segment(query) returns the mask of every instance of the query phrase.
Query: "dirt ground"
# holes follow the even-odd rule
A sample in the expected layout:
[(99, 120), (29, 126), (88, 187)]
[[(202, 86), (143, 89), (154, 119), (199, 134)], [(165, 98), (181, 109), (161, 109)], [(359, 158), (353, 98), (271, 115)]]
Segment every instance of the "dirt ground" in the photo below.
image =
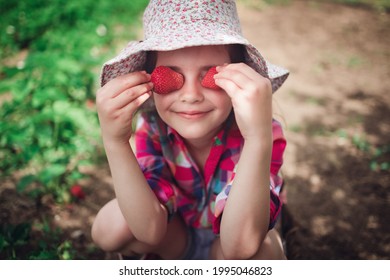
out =
[[(318, 259), (390, 259), (390, 253), (390, 208), (390, 171), (374, 171), (369, 167), (373, 156), (363, 150), (359, 143), (369, 143), (371, 147), (390, 147), (390, 100), (389, 63), (390, 27), (389, 15), (347, 6), (312, 3), (307, 1), (292, 1), (286, 6), (268, 6), (261, 11), (243, 6), (239, 9), (244, 34), (255, 44), (266, 58), (276, 64), (283, 65), (291, 71), (289, 79), (275, 96), (275, 113), (285, 126), (288, 145), (283, 169), (288, 193), (288, 207), (292, 216), (299, 224), (295, 237), (291, 235), (292, 243), (291, 258)], [(388, 151), (380, 160), (390, 162), (390, 155)]]
[[(390, 16), (373, 10), (330, 4), (323, 4), (306, 1), (291, 1), (286, 5), (254, 6), (255, 1), (243, 0), (238, 3), (243, 33), (262, 53), (267, 60), (290, 69), (291, 74), (286, 83), (275, 95), (275, 116), (283, 123), (288, 143), (283, 170), (288, 198), (287, 209), (295, 223), (287, 238), (288, 255), (290, 259), (390, 259), (390, 169), (385, 165), (390, 163), (390, 97), (388, 93), (390, 86), (389, 76)], [(38, 207), (26, 197), (14, 192), (10, 182), (0, 185), (0, 213), (2, 218), (15, 221), (36, 219), (44, 211), (53, 217), (53, 223), (63, 229), (63, 238), (71, 239), (78, 253), (76, 258), (103, 259), (117, 259), (116, 255), (97, 251), (90, 238), (90, 228), (95, 215), (102, 205), (114, 196), (107, 165), (84, 171), (92, 176), (81, 183), (87, 194), (85, 201), (66, 207), (59, 207), (47, 201)], [(382, 148), (382, 152), (373, 153), (373, 148)], [(382, 170), (375, 165), (382, 164)]]

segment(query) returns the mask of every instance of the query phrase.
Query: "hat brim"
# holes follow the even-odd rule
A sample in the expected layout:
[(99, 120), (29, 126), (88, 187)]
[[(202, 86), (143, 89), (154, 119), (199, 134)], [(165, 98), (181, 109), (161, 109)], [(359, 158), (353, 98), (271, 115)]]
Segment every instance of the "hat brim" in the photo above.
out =
[(269, 78), (271, 82), (273, 91), (274, 92), (282, 85), (287, 78), (289, 74), (288, 70), (270, 63), (265, 60), (258, 50), (245, 39), (239, 36), (230, 36), (226, 34), (219, 38), (214, 36), (211, 39), (206, 36), (200, 36), (194, 39), (194, 35), (188, 35), (192, 37), (188, 40), (177, 41), (178, 38), (172, 38), (171, 42), (164, 41), (164, 44), (161, 44), (160, 38), (156, 37), (142, 41), (131, 41), (119, 54), (119, 55), (103, 64), (100, 79), (101, 86), (104, 86), (108, 82), (116, 77), (136, 71), (144, 70), (146, 59), (146, 51), (169, 51), (193, 46), (212, 45), (241, 44), (245, 46), (247, 51), (246, 63), (260, 74), (265, 77)]

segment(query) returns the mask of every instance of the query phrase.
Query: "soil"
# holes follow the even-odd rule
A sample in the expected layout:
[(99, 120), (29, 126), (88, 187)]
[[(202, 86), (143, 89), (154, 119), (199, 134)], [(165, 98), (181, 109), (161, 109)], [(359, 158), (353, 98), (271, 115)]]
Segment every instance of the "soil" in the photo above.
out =
[[(364, 8), (306, 1), (290, 1), (284, 5), (255, 5), (256, 1), (238, 1), (238, 7), (244, 35), (259, 49), (265, 58), (275, 64), (285, 66), (291, 73), (286, 83), (275, 95), (275, 117), (282, 122), (288, 142), (283, 170), (288, 201), (283, 212), (284, 234), (286, 230), (287, 251), (289, 259), (390, 259), (390, 253), (390, 135), (390, 103), (389, 88), (390, 61), (389, 44), (390, 18), (388, 14)], [(102, 252), (95, 247), (90, 236), (90, 228), (97, 211), (114, 196), (107, 164), (84, 171), (91, 176), (80, 183), (86, 192), (86, 199), (66, 206), (57, 206), (50, 198), (44, 199), (38, 204), (22, 194), (15, 193), (13, 181), (0, 182), (0, 216), (2, 223), (29, 222), (41, 219), (45, 215), (49, 215), (51, 227), (61, 227), (61, 238), (71, 240), (75, 250), (77, 259), (116, 259), (118, 255)], [(41, 231), (32, 229), (31, 245), (43, 237)]]

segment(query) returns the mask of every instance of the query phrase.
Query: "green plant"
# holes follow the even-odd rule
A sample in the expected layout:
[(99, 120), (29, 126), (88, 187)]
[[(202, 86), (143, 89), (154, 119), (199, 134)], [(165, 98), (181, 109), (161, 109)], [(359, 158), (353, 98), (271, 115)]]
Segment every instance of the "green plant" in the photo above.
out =
[[(67, 1), (63, 0), (11, 1), (0, 0), (2, 19), (0, 23), (0, 58), (2, 62), (0, 68), (0, 159), (1, 179), (8, 176), (18, 178), (17, 190), (29, 193), (35, 199), (47, 194), (53, 195), (57, 202), (64, 203), (70, 200), (69, 187), (83, 177), (81, 170), (82, 165), (96, 164), (103, 155), (100, 141), (98, 121), (94, 106), (94, 95), (97, 85), (97, 71), (103, 62), (112, 55), (114, 38), (123, 36), (128, 27), (121, 32), (117, 32), (119, 26), (128, 26), (134, 22), (138, 13), (143, 10), (148, 1), (135, 1), (119, 0), (114, 2), (105, 0)], [(21, 59), (19, 54), (23, 50), (27, 57)]]
[(17, 259), (17, 250), (28, 243), (29, 236), (31, 231), (31, 224), (27, 223), (21, 223), (23, 224), (11, 225), (0, 225), (0, 256), (4, 254), (7, 259)]
[(369, 159), (369, 166), (372, 171), (390, 171), (390, 163), (389, 159), (390, 153), (390, 145), (384, 145), (376, 147), (371, 144), (365, 137), (358, 134), (354, 134), (350, 139), (352, 144), (360, 151), (365, 154)]
[(0, 226), (0, 259), (39, 259), (50, 260), (57, 259), (68, 260), (82, 257), (77, 256), (77, 252), (72, 242), (68, 239), (64, 239), (62, 230), (57, 227), (53, 227), (50, 220), (45, 217), (43, 217), (41, 222), (37, 222), (32, 225), (31, 223), (22, 223), (14, 225), (8, 224)]
[(390, 145), (386, 145), (379, 147), (375, 148), (370, 162), (370, 166), (371, 170), (376, 171), (382, 170), (383, 171), (390, 171)]
[(353, 134), (351, 141), (354, 146), (361, 151), (366, 152), (368, 152), (371, 147), (370, 143), (368, 142), (366, 138), (360, 135), (356, 134), (354, 136)]

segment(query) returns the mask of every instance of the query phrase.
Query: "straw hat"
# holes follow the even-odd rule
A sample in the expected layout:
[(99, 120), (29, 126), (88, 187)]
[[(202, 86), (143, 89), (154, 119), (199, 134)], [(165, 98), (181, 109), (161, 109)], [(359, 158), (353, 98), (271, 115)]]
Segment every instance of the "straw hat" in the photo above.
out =
[(144, 32), (144, 41), (132, 41), (123, 49), (119, 55), (104, 64), (101, 73), (101, 84), (102, 86), (115, 77), (135, 71), (143, 70), (146, 58), (146, 51), (165, 51), (179, 49), (192, 46), (210, 45), (241, 44), (246, 47), (246, 63), (263, 76), (267, 77), (271, 80), (273, 91), (274, 92), (281, 86), (286, 79), (289, 73), (287, 70), (271, 64), (265, 60), (256, 48), (245, 39), (242, 34), (238, 14), (234, 0), (187, 0), (183, 1), (175, 0), (151, 0), (144, 12), (143, 22)]

